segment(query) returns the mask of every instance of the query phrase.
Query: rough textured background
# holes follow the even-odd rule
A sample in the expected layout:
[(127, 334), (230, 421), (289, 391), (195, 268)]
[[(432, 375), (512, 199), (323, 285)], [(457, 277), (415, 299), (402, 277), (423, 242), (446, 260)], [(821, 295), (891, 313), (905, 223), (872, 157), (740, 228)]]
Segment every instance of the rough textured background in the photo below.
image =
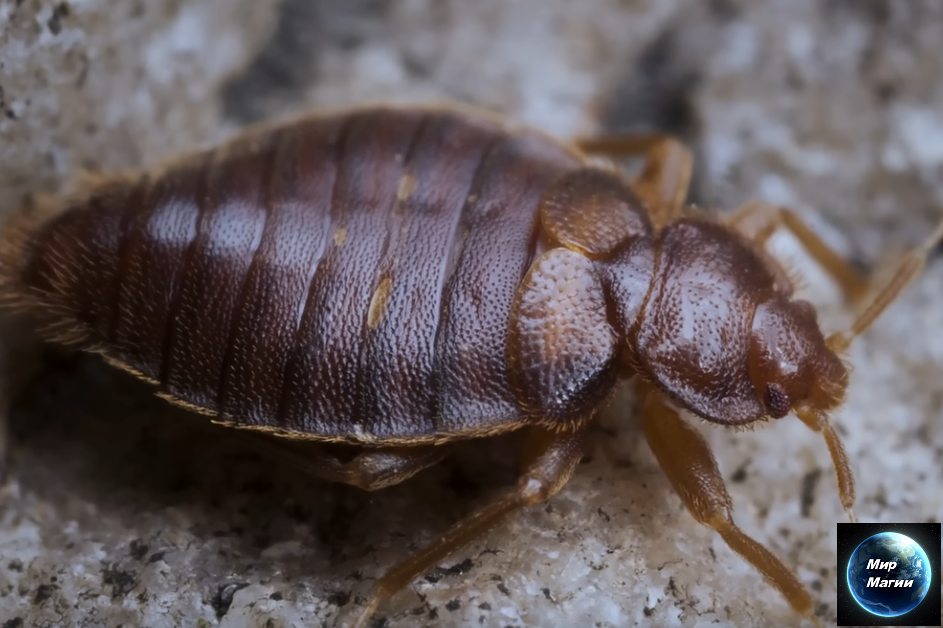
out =
[[(668, 0), (549, 2), (545, 0), (285, 2), (169, 1), (131, 3), (0, 1), (0, 206), (10, 209), (29, 191), (58, 189), (77, 169), (151, 164), (181, 149), (207, 143), (251, 121), (322, 105), (384, 100), (458, 99), (488, 105), (564, 137), (602, 127), (658, 129), (678, 134), (694, 145), (700, 158), (695, 199), (727, 209), (755, 196), (793, 205), (834, 245), (869, 267), (918, 242), (943, 212), (943, 6), (937, 2)], [(143, 386), (89, 358), (49, 353), (13, 408), (14, 453), (7, 482), (0, 491), (0, 626), (262, 626), (269, 628), (331, 625), (338, 614), (351, 613), (378, 574), (513, 479), (513, 442), (469, 444), (450, 463), (374, 495), (309, 479), (259, 454), (251, 439), (209, 426), (152, 398)], [(632, 400), (619, 397), (607, 419), (621, 464), (600, 457), (584, 465), (558, 498), (497, 530), (398, 596), (379, 613), (392, 626), (657, 625), (794, 625), (799, 622), (776, 593), (713, 535), (683, 512), (640, 437)], [(858, 473), (860, 518), (871, 521), (939, 521), (943, 516), (943, 339), (943, 262), (937, 260), (850, 354), (856, 367), (847, 405), (835, 418)], [(778, 554), (815, 593), (824, 624), (835, 620), (835, 522), (844, 520), (824, 444), (793, 418), (746, 433), (701, 426), (716, 450), (743, 528)], [(776, 247), (804, 273), (827, 330), (851, 321), (828, 280), (802, 257), (789, 237), (780, 237)], [(7, 382), (25, 371), (22, 355), (8, 351), (3, 373)], [(4, 337), (8, 348), (24, 337), (18, 332)]]

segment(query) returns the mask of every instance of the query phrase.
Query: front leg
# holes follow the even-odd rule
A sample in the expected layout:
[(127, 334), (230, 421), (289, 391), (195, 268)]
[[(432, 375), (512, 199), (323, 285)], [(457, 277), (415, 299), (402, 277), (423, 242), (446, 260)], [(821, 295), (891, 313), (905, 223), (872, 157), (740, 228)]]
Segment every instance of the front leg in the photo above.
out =
[(534, 427), (524, 444), (521, 459), (521, 472), (515, 488), (479, 511), (465, 518), (423, 550), (399, 563), (377, 581), (371, 596), (361, 614), (353, 623), (351, 628), (364, 628), (379, 605), (421, 575), (432, 569), (441, 561), (458, 550), (483, 536), (505, 518), (526, 507), (546, 501), (558, 492), (571, 477), (584, 452), (587, 428), (582, 427), (572, 432), (556, 432)]
[(697, 521), (714, 529), (732, 549), (754, 566), (771, 584), (779, 590), (793, 609), (816, 626), (821, 626), (813, 612), (814, 600), (792, 571), (764, 546), (744, 533), (733, 521), (733, 505), (708, 445), (699, 433), (681, 419), (677, 412), (665, 404), (658, 392), (642, 388), (646, 395), (642, 413), (642, 424), (645, 436), (656, 459), (689, 512)]

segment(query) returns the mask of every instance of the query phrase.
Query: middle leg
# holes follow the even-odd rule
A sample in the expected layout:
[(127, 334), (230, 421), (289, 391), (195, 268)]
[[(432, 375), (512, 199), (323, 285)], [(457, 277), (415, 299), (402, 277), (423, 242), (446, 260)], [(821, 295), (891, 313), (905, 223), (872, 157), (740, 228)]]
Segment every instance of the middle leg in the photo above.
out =
[(791, 210), (761, 201), (750, 201), (736, 210), (727, 218), (726, 223), (756, 243), (762, 248), (779, 227), (784, 227), (798, 240), (818, 264), (831, 275), (841, 288), (846, 301), (853, 304), (860, 303), (869, 292), (870, 286), (868, 279), (831, 248)]
[[(727, 218), (726, 223), (762, 247), (778, 226), (784, 226), (799, 240), (812, 256), (839, 284), (847, 301), (858, 306), (872, 293), (872, 276), (864, 276), (826, 244), (792, 211), (760, 201), (753, 201), (744, 205)], [(900, 295), (904, 289), (921, 271), (926, 263), (932, 249), (943, 241), (943, 220), (939, 221), (932, 232), (921, 245), (909, 251), (899, 263), (889, 281), (873, 295), (860, 312), (851, 329), (846, 332), (835, 334), (828, 339), (828, 348), (838, 352), (846, 350), (855, 337), (864, 332)]]
[(660, 229), (679, 217), (688, 195), (693, 167), (692, 152), (679, 141), (670, 137), (656, 134), (614, 134), (576, 140), (576, 146), (587, 154), (614, 157), (627, 157), (643, 155), (647, 158), (643, 171), (629, 184), (632, 191), (646, 204), (655, 227)]
[(517, 486), (502, 497), (462, 520), (429, 546), (395, 566), (379, 579), (370, 598), (361, 614), (353, 624), (353, 628), (364, 628), (379, 605), (451, 554), (481, 537), (510, 515), (526, 507), (547, 501), (562, 488), (572, 475), (585, 450), (586, 428), (562, 433), (534, 427), (525, 442), (521, 457), (521, 470)]

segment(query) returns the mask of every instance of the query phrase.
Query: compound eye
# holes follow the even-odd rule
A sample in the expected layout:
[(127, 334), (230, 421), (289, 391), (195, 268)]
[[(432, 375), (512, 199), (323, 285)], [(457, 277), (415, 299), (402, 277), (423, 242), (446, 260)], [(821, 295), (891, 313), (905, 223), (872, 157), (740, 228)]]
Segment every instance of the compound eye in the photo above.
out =
[(789, 414), (791, 407), (789, 398), (783, 386), (776, 383), (769, 383), (766, 387), (766, 406), (770, 414), (774, 418), (781, 418)]

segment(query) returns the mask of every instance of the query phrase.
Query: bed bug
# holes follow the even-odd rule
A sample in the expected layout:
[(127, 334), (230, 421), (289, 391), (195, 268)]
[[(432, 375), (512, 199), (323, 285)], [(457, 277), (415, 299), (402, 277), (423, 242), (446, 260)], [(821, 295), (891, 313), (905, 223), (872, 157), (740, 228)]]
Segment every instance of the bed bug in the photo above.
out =
[[(371, 490), (395, 484), (444, 458), (450, 442), (526, 429), (518, 485), (380, 577), (355, 626), (364, 626), (381, 602), (516, 511), (549, 499), (566, 484), (585, 450), (590, 423), (619, 380), (632, 379), (642, 402), (642, 429), (652, 451), (688, 510), (761, 572), (797, 612), (817, 625), (810, 593), (780, 560), (734, 525), (732, 503), (706, 441), (680, 417), (682, 412), (728, 427), (794, 414), (826, 440), (836, 471), (841, 501), (853, 519), (854, 476), (829, 416), (843, 402), (849, 374), (840, 356), (919, 272), (929, 251), (943, 236), (943, 223), (900, 267), (847, 332), (822, 336), (812, 304), (794, 298), (791, 280), (763, 246), (777, 227), (789, 229), (853, 300), (865, 298), (870, 283), (829, 248), (790, 211), (755, 201), (724, 217), (684, 207), (693, 162), (689, 151), (670, 137), (621, 136), (562, 143), (532, 130), (462, 108), (375, 107), (320, 114), (248, 131), (219, 148), (197, 153), (152, 172), (97, 178), (76, 195), (14, 214), (0, 240), (3, 294), (15, 308), (35, 316), (47, 338), (95, 353), (157, 387), (160, 396), (227, 425), (266, 432), (277, 442), (313, 441), (306, 467), (321, 477)], [(592, 156), (646, 155), (644, 171), (630, 181)], [(357, 447), (353, 460), (333, 455), (332, 442)]]

